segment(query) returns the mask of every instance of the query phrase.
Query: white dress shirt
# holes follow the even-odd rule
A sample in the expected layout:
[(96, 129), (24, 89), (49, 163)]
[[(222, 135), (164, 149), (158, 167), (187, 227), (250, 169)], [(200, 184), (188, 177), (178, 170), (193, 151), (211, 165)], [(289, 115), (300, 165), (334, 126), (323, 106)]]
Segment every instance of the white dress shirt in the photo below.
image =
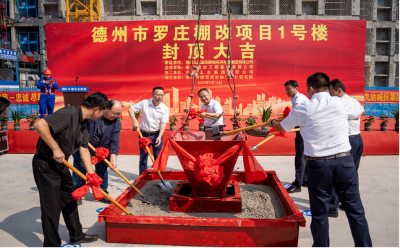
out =
[[(201, 110), (207, 109), (207, 113), (216, 113), (221, 114), (223, 111), (220, 103), (219, 102), (212, 99), (208, 105), (206, 105), (203, 103), (201, 107)], [(213, 119), (205, 118), (204, 119), (204, 125), (208, 127), (212, 126), (211, 125), (214, 121)], [(223, 122), (223, 116), (221, 116), (221, 118), (213, 125), (224, 125)]]
[(297, 105), (284, 120), (280, 123), (283, 129), (289, 131), (296, 126), (300, 126), (300, 132), (304, 141), (304, 153), (306, 156), (321, 157), (333, 155), (351, 150), (348, 135), (348, 120), (357, 118), (359, 114), (359, 109), (351, 102), (347, 98), (331, 97), (329, 93), (325, 92), (320, 92), (313, 95), (311, 100)]
[(146, 132), (155, 132), (160, 130), (160, 124), (166, 122), (164, 123), (169, 123), (169, 109), (164, 103), (160, 103), (158, 106), (154, 106), (152, 99), (143, 100), (136, 104), (130, 108), (136, 113), (142, 111), (142, 114), (140, 124), (140, 129)]
[[(360, 124), (361, 118), (357, 119), (359, 120), (349, 120), (349, 131), (348, 135), (350, 136), (352, 135), (356, 135), (361, 133), (360, 128)], [(359, 117), (364, 111), (364, 109), (360, 103), (355, 99), (350, 97), (346, 94), (341, 97), (344, 98), (345, 98), (352, 102), (359, 110)]]
[(296, 106), (297, 105), (301, 103), (309, 101), (309, 99), (303, 94), (299, 92), (291, 99), (292, 105), (293, 110)]

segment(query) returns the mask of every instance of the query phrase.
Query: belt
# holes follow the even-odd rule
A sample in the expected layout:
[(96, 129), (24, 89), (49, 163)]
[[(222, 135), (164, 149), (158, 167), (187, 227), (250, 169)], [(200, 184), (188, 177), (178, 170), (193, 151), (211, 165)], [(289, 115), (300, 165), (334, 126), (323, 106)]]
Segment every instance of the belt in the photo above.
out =
[(43, 95), (54, 95), (54, 93), (40, 93)]
[(360, 134), (355, 134), (357, 135), (349, 135), (349, 137), (360, 137)]
[(155, 132), (147, 132), (142, 130), (142, 133), (144, 133), (150, 136), (155, 135), (153, 134), (159, 133), (159, 130)]
[(334, 159), (342, 157), (351, 156), (351, 151), (349, 151), (347, 152), (339, 153), (334, 155), (323, 157), (313, 157), (307, 156), (307, 161), (314, 160), (327, 160)]

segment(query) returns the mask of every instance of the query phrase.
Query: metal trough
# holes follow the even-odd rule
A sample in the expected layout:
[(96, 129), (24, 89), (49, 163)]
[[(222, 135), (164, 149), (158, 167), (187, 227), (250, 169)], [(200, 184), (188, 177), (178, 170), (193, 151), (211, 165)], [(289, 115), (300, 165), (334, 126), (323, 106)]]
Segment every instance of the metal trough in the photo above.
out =
[[(279, 219), (256, 219), (234, 218), (205, 218), (183, 217), (149, 216), (143, 216), (123, 215), (123, 212), (113, 204), (110, 205), (101, 212), (98, 217), (100, 222), (105, 222), (107, 242), (114, 243), (127, 243), (161, 245), (208, 246), (298, 246), (299, 226), (305, 227), (305, 219), (285, 189), (274, 171), (266, 171), (268, 178), (258, 184), (271, 185), (279, 197), (285, 209), (287, 216)], [(133, 184), (140, 189), (145, 185), (148, 180), (159, 180), (158, 175), (151, 170), (146, 170)], [(125, 207), (127, 206), (136, 193), (129, 187), (115, 200)], [(187, 180), (186, 174), (182, 171), (163, 171), (162, 176), (167, 180)], [(242, 182), (246, 183), (245, 179), (244, 172), (233, 172), (229, 181), (234, 182)]]

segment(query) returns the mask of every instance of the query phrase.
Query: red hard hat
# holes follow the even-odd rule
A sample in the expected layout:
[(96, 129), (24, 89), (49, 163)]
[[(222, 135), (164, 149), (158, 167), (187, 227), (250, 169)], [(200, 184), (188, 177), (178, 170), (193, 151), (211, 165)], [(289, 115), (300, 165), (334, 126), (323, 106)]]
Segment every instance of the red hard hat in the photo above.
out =
[(45, 69), (44, 72), (45, 76), (47, 74), (52, 74), (51, 70), (49, 69)]

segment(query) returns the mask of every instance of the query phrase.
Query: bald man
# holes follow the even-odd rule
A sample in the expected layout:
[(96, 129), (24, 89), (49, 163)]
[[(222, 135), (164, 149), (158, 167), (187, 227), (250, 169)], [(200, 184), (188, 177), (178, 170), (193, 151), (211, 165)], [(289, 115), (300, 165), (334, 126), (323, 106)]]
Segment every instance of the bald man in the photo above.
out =
[[(117, 100), (111, 100), (110, 102), (111, 108), (104, 112), (103, 116), (95, 121), (89, 121), (90, 132), (89, 143), (96, 148), (103, 147), (110, 150), (110, 154), (107, 158), (113, 166), (112, 171), (117, 167), (117, 157), (119, 149), (119, 142), (121, 127), (121, 123), (118, 117), (122, 115), (123, 106), (121, 101)], [(96, 171), (95, 169), (96, 174), (104, 180), (99, 187), (107, 193), (108, 183), (108, 172), (107, 168), (109, 167), (103, 160), (95, 165)], [(79, 151), (78, 151), (73, 154), (74, 162), (74, 167), (84, 174), (87, 174), (80, 156)], [(73, 173), (74, 189), (76, 190), (87, 183), (83, 180), (77, 174)], [(100, 201), (108, 204), (112, 203), (108, 199), (104, 198)], [(82, 199), (77, 200), (78, 205), (82, 205)], [(90, 149), (89, 148), (92, 157), (96, 154)]]

